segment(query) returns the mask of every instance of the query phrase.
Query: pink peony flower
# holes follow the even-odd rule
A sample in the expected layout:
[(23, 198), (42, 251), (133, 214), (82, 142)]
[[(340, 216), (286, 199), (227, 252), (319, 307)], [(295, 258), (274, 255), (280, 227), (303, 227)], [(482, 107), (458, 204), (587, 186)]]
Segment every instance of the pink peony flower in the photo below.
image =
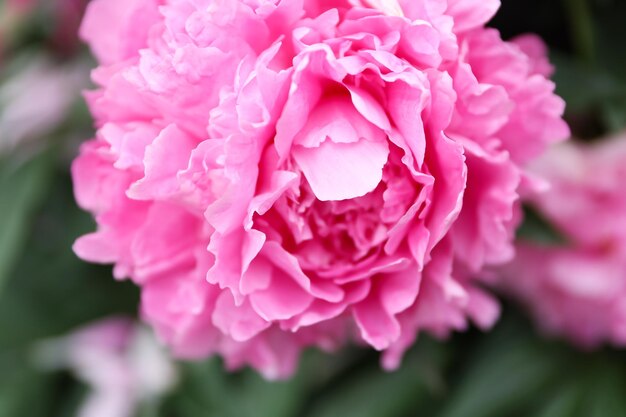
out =
[(550, 333), (567, 336), (583, 347), (594, 347), (606, 341), (621, 346), (626, 346), (626, 191), (626, 168), (623, 161), (626, 157), (626, 136), (617, 137), (590, 145), (570, 143), (556, 147), (534, 164), (534, 171), (552, 182), (550, 191), (532, 196), (532, 204), (567, 239), (567, 244), (549, 246), (524, 242), (520, 243), (515, 261), (504, 267), (501, 286), (528, 305), (542, 327)]
[(137, 0), (125, 1), (95, 0), (89, 7), (81, 32), (102, 64), (92, 76), (100, 88), (87, 96), (98, 127), (97, 138), (84, 145), (72, 168), (78, 204), (95, 215), (99, 230), (76, 241), (75, 252), (87, 261), (115, 264), (116, 278), (131, 277), (142, 289), (142, 315), (178, 355), (191, 358), (220, 353), (231, 369), (250, 363), (270, 379), (291, 374), (302, 348), (313, 345), (330, 349), (352, 338), (385, 352), (382, 364), (393, 369), (421, 330), (442, 336), (467, 327), (469, 318), (485, 329), (497, 319), (498, 305), (471, 276), (485, 265), (505, 262), (513, 255), (512, 238), (523, 163), (537, 156), (548, 143), (566, 138), (569, 130), (561, 119), (564, 103), (553, 94), (553, 84), (546, 79), (545, 51), (536, 37), (505, 43), (495, 30), (483, 28), (499, 6), (499, 1), (446, 0), (402, 1), (354, 0)]

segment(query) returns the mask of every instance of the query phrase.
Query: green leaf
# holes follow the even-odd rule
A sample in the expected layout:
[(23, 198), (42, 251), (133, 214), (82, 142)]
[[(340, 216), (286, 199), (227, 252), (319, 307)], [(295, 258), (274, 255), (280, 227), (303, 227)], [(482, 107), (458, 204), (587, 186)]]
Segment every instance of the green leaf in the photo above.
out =
[(22, 358), (13, 358), (12, 362), (7, 362), (3, 357), (0, 363), (0, 417), (19, 417), (23, 416), (34, 417), (50, 417), (50, 403), (54, 400), (52, 397), (54, 393), (53, 387), (54, 379), (49, 375), (42, 374), (27, 365)]
[(602, 417), (606, 416), (617, 417), (626, 417), (626, 372), (624, 361), (616, 360), (615, 355), (605, 354), (603, 355), (596, 355), (593, 359), (588, 361), (584, 374), (585, 378), (579, 379), (585, 382), (584, 391), (585, 395), (580, 415), (582, 417)]
[(433, 396), (443, 395), (445, 388), (442, 368), (444, 360), (442, 345), (428, 340), (419, 341), (417, 347), (407, 354), (402, 365), (396, 372), (384, 372), (377, 362), (356, 370), (346, 379), (335, 384), (326, 394), (316, 399), (310, 413), (306, 413), (306, 417), (400, 417), (408, 415), (415, 411), (426, 412)]
[(626, 126), (626, 93), (625, 96), (605, 101), (602, 105), (604, 123), (610, 132), (621, 132)]
[(181, 384), (165, 406), (163, 415), (186, 417), (302, 417), (302, 410), (314, 391), (327, 383), (334, 374), (341, 371), (351, 361), (349, 357), (325, 355), (318, 352), (306, 351), (297, 374), (287, 381), (272, 382), (265, 380), (257, 373), (249, 369), (233, 373), (224, 370), (221, 361), (214, 359), (197, 363), (186, 363), (181, 366), (183, 376)]
[(618, 100), (626, 97), (626, 82), (609, 73), (606, 69), (593, 67), (565, 54), (553, 51), (550, 57), (556, 68), (553, 78), (556, 84), (556, 92), (566, 101), (568, 112), (576, 112), (592, 110), (594, 106), (601, 105), (608, 100)]
[(535, 401), (538, 395), (558, 377), (562, 364), (557, 354), (539, 342), (520, 327), (507, 322), (505, 326), (499, 326), (497, 333), (487, 336), (484, 342), (474, 347), (475, 353), (466, 359), (468, 365), (459, 384), (446, 402), (440, 417), (493, 417), (517, 415), (518, 410)]
[(567, 103), (568, 118), (572, 123), (573, 128), (585, 125), (588, 132), (591, 118), (598, 117), (603, 124), (604, 130), (598, 134), (620, 131), (626, 127), (626, 52), (623, 42), (626, 37), (626, 28), (623, 17), (626, 13), (626, 2), (613, 0), (596, 1), (592, 8), (590, 0), (564, 0), (570, 15), (573, 42), (578, 52), (578, 57), (574, 58), (565, 54), (552, 52), (551, 57), (557, 69), (554, 79), (557, 86), (557, 93), (563, 97)]
[(8, 280), (17, 259), (24, 247), (30, 229), (33, 216), (44, 200), (49, 191), (48, 187), (54, 167), (53, 163), (54, 153), (46, 150), (25, 163), (17, 164), (7, 158), (0, 162), (0, 293)]
[(626, 26), (624, 23), (624, 16), (626, 16), (626, 2), (619, 0), (596, 0), (596, 4), (594, 9), (595, 31), (595, 47), (598, 65), (597, 63), (598, 68), (603, 68), (609, 73), (623, 81), (626, 81), (626, 48), (624, 48), (624, 41), (626, 38)]
[(78, 259), (72, 250), (72, 243), (80, 235), (93, 229), (93, 222), (88, 215), (77, 208), (74, 202), (70, 179), (66, 173), (61, 172), (54, 175), (45, 203), (30, 222), (26, 243), (28, 250), (21, 253), (11, 273), (12, 279), (8, 281), (0, 297), (0, 350), (20, 349), (39, 339), (63, 334), (91, 321), (118, 314), (135, 314), (138, 306), (138, 292), (133, 283), (114, 281), (110, 267), (90, 265)]
[(564, 0), (571, 24), (571, 36), (576, 49), (579, 56), (591, 64), (594, 60), (595, 54), (595, 47), (594, 37), (595, 33), (594, 22), (591, 15), (589, 4), (587, 0)]
[(576, 415), (576, 411), (579, 407), (581, 391), (577, 380), (558, 387), (554, 395), (539, 406), (539, 412), (534, 415), (536, 417), (572, 417)]

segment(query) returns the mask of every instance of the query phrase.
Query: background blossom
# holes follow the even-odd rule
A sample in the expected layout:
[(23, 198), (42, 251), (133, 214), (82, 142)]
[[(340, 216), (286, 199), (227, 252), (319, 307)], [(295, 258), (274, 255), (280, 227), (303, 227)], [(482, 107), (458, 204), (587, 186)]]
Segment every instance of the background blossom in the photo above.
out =
[(90, 394), (81, 405), (76, 417), (129, 417), (135, 415), (139, 409), (147, 403), (154, 402), (173, 387), (176, 381), (176, 371), (172, 363), (163, 350), (155, 341), (153, 334), (127, 318), (116, 317), (89, 324), (61, 338), (43, 342), (38, 349), (38, 360), (44, 368), (68, 368), (83, 382), (89, 386)]
[(502, 285), (531, 308), (540, 325), (549, 332), (568, 336), (582, 346), (591, 347), (607, 342), (620, 346), (626, 344), (626, 195), (623, 190), (626, 173), (623, 162), (626, 155), (626, 136), (620, 135), (594, 144), (572, 143), (556, 147), (534, 164), (534, 171), (550, 181), (550, 190), (533, 196), (532, 204), (556, 229), (565, 239), (565, 243), (548, 245), (526, 242), (520, 242), (516, 260), (504, 269)]
[(75, 63), (63, 65), (55, 65), (50, 57), (39, 56), (28, 59), (26, 67), (14, 72), (0, 87), (0, 154), (5, 154), (21, 145), (50, 134), (62, 124), (66, 117), (68, 111), (80, 94), (80, 90), (88, 85), (88, 78), (85, 74), (87, 69), (84, 63)]

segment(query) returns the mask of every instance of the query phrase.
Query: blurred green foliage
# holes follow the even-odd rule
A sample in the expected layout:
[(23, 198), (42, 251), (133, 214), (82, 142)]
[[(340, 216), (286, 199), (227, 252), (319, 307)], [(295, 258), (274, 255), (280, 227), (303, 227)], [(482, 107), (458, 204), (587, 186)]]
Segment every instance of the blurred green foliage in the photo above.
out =
[[(598, 417), (626, 417), (626, 352), (608, 349), (582, 353), (564, 343), (543, 338), (514, 306), (505, 306), (503, 318), (494, 331), (485, 335), (475, 330), (453, 336), (448, 342), (437, 342), (423, 335), (397, 372), (389, 373), (380, 370), (377, 354), (351, 347), (333, 355), (307, 351), (297, 375), (288, 382), (268, 383), (251, 370), (228, 374), (219, 359), (178, 364), (181, 377), (176, 389), (160, 403), (147, 405), (137, 417)], [(0, 417), (52, 417), (73, 416), (87, 389), (63, 372), (38, 370), (33, 359), (33, 348), (43, 339), (58, 336), (95, 319), (115, 314), (136, 315), (138, 292), (130, 283), (113, 281), (110, 269), (81, 263), (70, 250), (74, 238), (94, 228), (91, 219), (74, 205), (68, 168), (74, 144), (65, 138), (89, 136), (89, 120), (83, 104), (77, 104), (63, 126), (51, 134), (46, 146), (16, 152), (0, 159)], [(551, 47), (558, 93), (568, 102), (567, 118), (576, 136), (589, 139), (625, 128), (626, 120), (626, 0), (503, 0), (503, 8), (492, 24), (507, 38), (527, 31), (538, 32)], [(44, 16), (39, 12), (29, 26), (20, 27), (22, 48), (45, 48), (45, 26), (37, 26)], [(529, 215), (521, 236), (549, 240), (559, 238), (549, 233), (540, 219)], [(10, 49), (15, 53), (20, 49), (19, 39)]]

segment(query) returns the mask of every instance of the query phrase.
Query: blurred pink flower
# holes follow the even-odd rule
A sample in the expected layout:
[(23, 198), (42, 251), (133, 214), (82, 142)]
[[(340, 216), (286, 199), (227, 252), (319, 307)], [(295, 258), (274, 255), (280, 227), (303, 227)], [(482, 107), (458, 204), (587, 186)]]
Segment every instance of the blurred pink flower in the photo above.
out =
[(622, 346), (626, 345), (626, 164), (626, 135), (591, 144), (571, 143), (558, 146), (536, 162), (533, 170), (550, 181), (551, 187), (547, 192), (533, 196), (531, 204), (566, 238), (567, 243), (560, 246), (533, 244), (529, 242), (520, 243), (515, 261), (504, 268), (502, 285), (531, 308), (539, 324), (551, 333), (565, 335), (581, 345), (591, 347), (606, 342)]
[(38, 359), (41, 365), (48, 368), (67, 368), (73, 372), (75, 376), (89, 387), (90, 391), (79, 409), (77, 417), (131, 417), (135, 415), (142, 404), (155, 401), (169, 390), (177, 380), (174, 366), (147, 330), (136, 325), (132, 320), (123, 318), (110, 318), (86, 326), (65, 337), (46, 342), (40, 346)]
[(497, 264), (510, 259), (522, 165), (540, 153), (547, 143), (564, 139), (569, 132), (561, 117), (564, 105), (546, 78), (545, 49), (536, 37), (503, 43), (496, 30), (483, 28), (499, 6), (499, 1), (445, 0), (381, 2), (349, 0), (221, 0), (96, 0), (90, 4), (81, 31), (102, 65), (92, 75), (100, 89), (87, 96), (98, 127), (97, 138), (84, 145), (72, 168), (78, 204), (95, 215), (99, 230), (76, 241), (75, 250), (84, 260), (115, 264), (115, 277), (131, 277), (142, 289), (142, 315), (181, 357), (198, 357), (219, 352), (231, 368), (250, 363), (271, 379), (292, 373), (300, 349), (313, 344), (329, 349), (352, 337), (385, 352), (383, 363), (388, 369), (398, 365), (402, 354), (423, 329), (441, 336), (467, 327), (469, 317), (486, 329), (497, 319), (498, 305), (471, 277), (486, 264)]
[(65, 120), (72, 104), (80, 100), (80, 91), (88, 84), (87, 69), (83, 63), (76, 63), (61, 65), (54, 65), (50, 59), (41, 56), (37, 56), (27, 61), (18, 73), (9, 75), (0, 86), (0, 155), (12, 150), (16, 147), (25, 143), (48, 135)]

